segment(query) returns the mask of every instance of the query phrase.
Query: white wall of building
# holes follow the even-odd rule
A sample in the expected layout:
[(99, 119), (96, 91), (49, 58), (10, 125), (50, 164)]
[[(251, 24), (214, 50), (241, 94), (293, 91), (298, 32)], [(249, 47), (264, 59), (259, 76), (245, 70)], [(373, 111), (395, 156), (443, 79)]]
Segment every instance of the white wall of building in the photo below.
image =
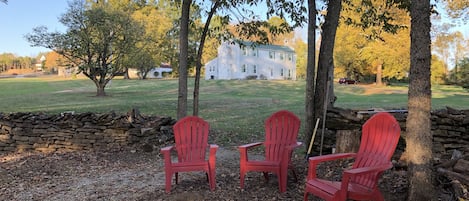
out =
[[(146, 78), (150, 79), (153, 78), (163, 78), (163, 73), (170, 73), (172, 72), (172, 68), (158, 67), (154, 67), (156, 68), (152, 68), (147, 74)], [(128, 74), (130, 78), (139, 78), (140, 71), (137, 69), (133, 68), (129, 68), (128, 70)]]
[(250, 46), (251, 43), (246, 43), (246, 46), (241, 47), (239, 44), (223, 43), (218, 49), (218, 57), (210, 61), (205, 64), (205, 79), (246, 79), (253, 78), (257, 79), (278, 80), (287, 79), (296, 80), (296, 53), (290, 48), (285, 46), (269, 45), (258, 45), (254, 47)]

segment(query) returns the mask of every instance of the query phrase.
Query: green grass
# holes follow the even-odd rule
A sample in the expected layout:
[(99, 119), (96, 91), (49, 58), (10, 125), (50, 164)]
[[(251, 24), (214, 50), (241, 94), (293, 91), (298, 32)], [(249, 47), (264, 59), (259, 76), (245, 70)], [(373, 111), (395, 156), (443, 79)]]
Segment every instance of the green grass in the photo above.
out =
[[(114, 79), (111, 85), (106, 88), (107, 97), (96, 97), (96, 88), (90, 80), (85, 79), (19, 78), (0, 79), (0, 112), (6, 113), (17, 112), (34, 112), (57, 113), (66, 111), (103, 113), (112, 111), (125, 114), (133, 108), (138, 108), (142, 114), (176, 117), (178, 84), (178, 80), (125, 80), (118, 78)], [(281, 109), (287, 109), (296, 113), (302, 120), (304, 116), (304, 103), (305, 81), (231, 80), (201, 80), (199, 115), (210, 123), (212, 128), (219, 131), (221, 140), (228, 142), (232, 140), (239, 141), (250, 141), (263, 138), (263, 121), (272, 113)], [(335, 92), (337, 99), (335, 106), (344, 108), (357, 109), (383, 108), (388, 109), (405, 109), (407, 105), (407, 86), (389, 86), (379, 87), (371, 85), (335, 85)], [(440, 85), (432, 88), (433, 95), (432, 105), (433, 109), (440, 109), (448, 106), (459, 109), (469, 109), (469, 93), (460, 87)], [(193, 80), (190, 78), (188, 94), (188, 114), (192, 113)]]

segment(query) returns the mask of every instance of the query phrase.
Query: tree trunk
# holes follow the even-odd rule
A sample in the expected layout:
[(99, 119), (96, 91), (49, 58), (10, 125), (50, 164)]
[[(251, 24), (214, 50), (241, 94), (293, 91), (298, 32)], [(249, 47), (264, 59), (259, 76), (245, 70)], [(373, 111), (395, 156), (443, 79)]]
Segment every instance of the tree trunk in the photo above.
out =
[(106, 96), (105, 89), (105, 84), (101, 83), (96, 83), (97, 91), (97, 92), (96, 96), (100, 97), (102, 96)]
[[(327, 14), (325, 18), (325, 21), (322, 27), (321, 41), (320, 48), (318, 64), (318, 70), (316, 78), (316, 83), (314, 101), (315, 99), (314, 112), (314, 119), (321, 118), (322, 114), (327, 107), (331, 106), (334, 101), (334, 96), (332, 79), (333, 71), (333, 53), (336, 33), (338, 25), (340, 13), (342, 6), (341, 1), (328, 1), (328, 5)], [(329, 90), (328, 97), (326, 97), (326, 90)], [(326, 105), (324, 105), (325, 101), (324, 98), (327, 98)], [(331, 83), (328, 85), (327, 83)]]
[(357, 153), (360, 145), (360, 136), (361, 132), (358, 130), (338, 130), (336, 134), (336, 153)]
[(182, 7), (181, 15), (180, 34), (180, 42), (179, 46), (180, 50), (179, 61), (179, 74), (178, 97), (177, 119), (180, 119), (186, 116), (187, 112), (187, 85), (188, 71), (187, 73), (188, 65), (188, 34), (189, 16), (190, 12), (191, 0), (183, 0)]
[(130, 77), (128, 73), (128, 68), (124, 68), (124, 79), (130, 79)]
[(378, 64), (377, 67), (376, 81), (376, 85), (381, 86), (383, 84), (382, 81), (382, 64)]
[(221, 4), (221, 1), (216, 1), (212, 7), (206, 20), (205, 24), (201, 37), (196, 60), (196, 71), (194, 87), (193, 98), (193, 116), (198, 116), (199, 95), (200, 81), (200, 77), (202, 64), (201, 62), (204, 46), (208, 31), (211, 20), (216, 11)]
[(315, 0), (308, 0), (308, 16), (309, 14), (308, 21), (308, 50), (306, 75), (306, 79), (305, 106), (305, 126), (306, 140), (305, 140), (307, 147), (311, 146), (309, 145), (313, 134), (315, 122), (314, 113), (314, 94), (315, 88), (314, 84), (315, 78), (315, 69), (316, 55), (315, 57), (316, 49), (315, 41), (316, 39), (316, 9)]
[(427, 201), (434, 199), (432, 180), (432, 140), (430, 112), (431, 110), (431, 88), (430, 77), (431, 55), (431, 49), (430, 30), (431, 24), (430, 20), (431, 6), (429, 0), (424, 0), (420, 1), (412, 1), (410, 9), (411, 21), (411, 54), (410, 79), (408, 95), (408, 114), (406, 122), (406, 150), (409, 161), (409, 194), (408, 201)]

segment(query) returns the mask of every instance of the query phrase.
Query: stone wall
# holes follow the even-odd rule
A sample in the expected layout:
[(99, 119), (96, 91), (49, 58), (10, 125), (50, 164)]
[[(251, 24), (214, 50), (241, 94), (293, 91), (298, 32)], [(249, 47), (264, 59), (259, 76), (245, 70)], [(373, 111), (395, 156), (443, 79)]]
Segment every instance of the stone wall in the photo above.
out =
[[(0, 114), (0, 152), (21, 151), (37, 150), (46, 152), (62, 150), (83, 150), (117, 148), (136, 144), (156, 146), (165, 143), (173, 138), (171, 126), (177, 121), (169, 117), (143, 116), (133, 110), (125, 115), (121, 115), (113, 113), (102, 114), (86, 113), (78, 114), (66, 113), (53, 115), (26, 113)], [(452, 150), (458, 150), (469, 154), (469, 110), (456, 110), (450, 108), (443, 110), (432, 111), (433, 148), (437, 158), (443, 154), (450, 154)], [(353, 132), (360, 132), (361, 125), (376, 111), (355, 111), (335, 108), (328, 111), (324, 136), (323, 147), (324, 153), (330, 152), (335, 144), (337, 130), (349, 130)], [(391, 112), (401, 124), (402, 135), (398, 148), (402, 152), (405, 148), (405, 123), (407, 115), (407, 111), (396, 110)], [(321, 130), (318, 130), (314, 143), (314, 150), (318, 151), (320, 142)]]
[[(431, 113), (433, 141), (433, 150), (436, 158), (446, 154), (451, 154), (453, 150), (458, 150), (469, 154), (469, 110), (458, 110), (450, 108), (440, 110), (436, 110)], [(360, 132), (361, 127), (364, 123), (373, 114), (379, 111), (357, 111), (335, 108), (328, 111), (326, 119), (326, 130), (323, 144), (325, 145), (323, 149), (328, 150), (332, 149), (331, 145), (335, 144), (337, 130), (351, 130), (355, 132)], [(401, 126), (401, 139), (397, 148), (402, 151), (405, 149), (405, 138), (407, 110), (391, 110), (390, 113), (394, 116)], [(318, 133), (315, 140), (315, 144), (319, 143)]]
[(135, 144), (151, 144), (149, 145), (162, 144), (172, 137), (172, 132), (171, 127), (176, 121), (170, 117), (144, 116), (133, 110), (126, 115), (120, 115), (113, 113), (102, 114), (86, 113), (79, 114), (65, 113), (55, 115), (24, 113), (0, 114), (0, 152), (25, 151), (31, 151), (33, 150), (45, 152), (80, 150), (93, 150), (118, 148)]

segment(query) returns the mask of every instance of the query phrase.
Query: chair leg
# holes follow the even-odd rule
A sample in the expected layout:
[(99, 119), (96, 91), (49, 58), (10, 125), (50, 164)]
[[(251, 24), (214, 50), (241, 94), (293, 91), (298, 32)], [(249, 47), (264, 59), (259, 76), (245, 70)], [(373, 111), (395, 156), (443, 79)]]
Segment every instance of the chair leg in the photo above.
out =
[(384, 198), (382, 194), (379, 190), (377, 190), (372, 194), (374, 194), (373, 196), (373, 200), (376, 201), (384, 201)]
[(296, 183), (297, 181), (298, 183), (298, 179), (294, 166), (290, 165), (289, 168), (289, 170), (290, 168), (292, 172)]
[(281, 193), (282, 193), (286, 192), (287, 180), (287, 173), (289, 172), (285, 171), (286, 172), (281, 171), (278, 173), (279, 189)]
[(305, 191), (304, 196), (304, 201), (308, 201), (308, 197), (309, 195), (307, 191)]
[(166, 193), (170, 193), (171, 189), (172, 175), (172, 173), (168, 171), (166, 171), (165, 176), (165, 189)]
[(209, 179), (209, 183), (211, 191), (215, 190), (216, 186), (216, 177), (215, 170), (213, 169), (209, 169), (209, 173), (207, 174)]
[(269, 177), (268, 172), (263, 172), (263, 175), (265, 179), (265, 182), (268, 182), (269, 181)]
[(244, 189), (244, 184), (245, 174), (244, 170), (240, 170), (240, 185), (241, 189)]

